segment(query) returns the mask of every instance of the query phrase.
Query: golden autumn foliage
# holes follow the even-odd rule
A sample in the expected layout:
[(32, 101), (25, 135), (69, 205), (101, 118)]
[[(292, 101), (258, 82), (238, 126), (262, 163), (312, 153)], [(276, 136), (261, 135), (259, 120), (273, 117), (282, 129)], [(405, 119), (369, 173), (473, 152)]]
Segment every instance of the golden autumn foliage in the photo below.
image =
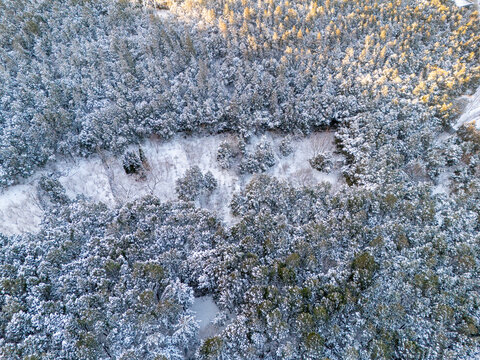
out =
[[(347, 77), (353, 88), (371, 86), (383, 96), (389, 96), (391, 91), (386, 91), (384, 87), (403, 89), (400, 95), (424, 103), (443, 116), (450, 116), (453, 108), (446, 104), (480, 79), (480, 67), (477, 62), (480, 57), (480, 26), (476, 12), (465, 8), (457, 8), (445, 0), (429, 0), (420, 2), (408, 0), (382, 1), (376, 0), (333, 0), (319, 1), (226, 0), (221, 3), (211, 0), (205, 0), (194, 5), (181, 5), (190, 18), (206, 17), (207, 22), (216, 21), (223, 37), (233, 36), (245, 44), (248, 53), (254, 55), (259, 51), (270, 51), (270, 57), (294, 56), (301, 60), (306, 54), (315, 60), (317, 69), (332, 68)], [(333, 63), (333, 59), (340, 59), (342, 69)]]

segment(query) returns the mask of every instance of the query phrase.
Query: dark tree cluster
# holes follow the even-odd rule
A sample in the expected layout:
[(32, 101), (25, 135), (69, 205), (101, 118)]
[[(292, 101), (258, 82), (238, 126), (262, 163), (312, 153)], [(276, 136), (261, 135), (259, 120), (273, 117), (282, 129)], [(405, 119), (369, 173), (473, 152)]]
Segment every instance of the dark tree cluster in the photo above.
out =
[(276, 161), (275, 156), (273, 150), (273, 145), (265, 139), (262, 138), (260, 142), (256, 145), (253, 151), (246, 153), (242, 160), (240, 164), (240, 173), (259, 173), (264, 172), (275, 165)]
[(146, 177), (146, 171), (148, 171), (150, 167), (147, 159), (142, 149), (139, 147), (138, 152), (130, 150), (125, 152), (123, 159), (123, 167), (126, 174), (136, 174), (141, 176), (139, 177)]
[(321, 172), (330, 172), (333, 165), (333, 160), (331, 154), (326, 153), (322, 153), (312, 157), (309, 161), (309, 162), (312, 168)]
[(214, 177), (212, 173), (209, 171), (203, 174), (198, 166), (193, 166), (187, 170), (183, 177), (177, 179), (176, 186), (176, 191), (178, 195), (179, 199), (186, 201), (193, 201), (197, 200), (201, 196), (205, 196), (209, 194), (215, 190), (217, 186), (217, 181)]

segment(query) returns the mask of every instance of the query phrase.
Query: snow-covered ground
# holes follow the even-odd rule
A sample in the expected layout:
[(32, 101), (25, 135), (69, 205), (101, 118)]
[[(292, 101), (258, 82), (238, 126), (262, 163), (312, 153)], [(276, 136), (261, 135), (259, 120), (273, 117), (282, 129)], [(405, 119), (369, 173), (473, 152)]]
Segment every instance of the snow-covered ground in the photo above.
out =
[[(459, 98), (459, 100), (467, 102), (467, 105), (460, 116), (452, 127), (456, 130), (460, 129), (465, 124), (473, 124), (476, 129), (480, 131), (480, 86), (473, 95), (464, 95)], [(443, 194), (450, 195), (450, 178), (453, 173), (453, 168), (445, 168), (443, 172), (436, 178), (436, 185), (432, 189), (432, 194)], [(450, 132), (441, 132), (436, 139), (436, 143), (441, 143), (446, 141), (457, 134)]]
[(0, 233), (9, 235), (12, 234), (18, 234), (28, 232), (34, 232), (38, 230), (43, 215), (43, 211), (36, 196), (35, 187), (31, 184), (25, 184), (12, 187), (8, 189), (0, 195)]
[(462, 7), (472, 5), (472, 1), (464, 0), (455, 0), (455, 4), (460, 7)]
[(476, 129), (480, 130), (480, 86), (472, 97), (469, 98), (469, 102), (463, 113), (453, 127), (457, 130), (464, 124), (468, 123), (472, 123), (475, 125)]
[[(85, 159), (77, 159), (73, 161), (59, 160), (33, 176), (24, 184), (11, 187), (0, 195), (0, 232), (7, 234), (14, 234), (37, 231), (42, 217), (42, 211), (37, 197), (36, 186), (39, 176), (44, 173), (56, 173), (70, 198), (74, 198), (78, 195), (83, 195), (93, 200), (103, 202), (110, 206), (122, 204), (147, 194), (155, 195), (163, 201), (176, 199), (175, 186), (176, 180), (184, 175), (187, 169), (196, 164), (203, 172), (210, 171), (218, 181), (218, 188), (207, 198), (202, 200), (198, 205), (217, 213), (228, 225), (235, 221), (230, 214), (229, 204), (234, 192), (238, 191), (248, 183), (254, 175), (240, 175), (235, 167), (228, 170), (222, 169), (216, 160), (217, 150), (221, 142), (226, 140), (235, 141), (231, 135), (193, 136), (187, 137), (179, 135), (169, 141), (149, 140), (138, 146), (132, 146), (131, 150), (142, 149), (148, 161), (150, 169), (143, 179), (136, 175), (127, 175), (123, 169), (122, 158), (105, 153)], [(275, 153), (276, 164), (266, 173), (286, 181), (296, 186), (312, 185), (327, 181), (331, 184), (334, 192), (343, 182), (339, 169), (343, 159), (338, 155), (334, 155), (334, 160), (338, 163), (334, 170), (328, 174), (319, 172), (311, 168), (308, 160), (320, 152), (334, 152), (334, 132), (320, 132), (309, 136), (292, 139), (293, 152), (285, 158), (280, 155), (279, 146), (284, 136), (273, 133), (264, 134), (264, 139), (271, 142)], [(247, 149), (253, 149), (262, 138), (253, 138)]]
[(169, 19), (172, 17), (172, 13), (169, 10), (163, 9), (160, 10), (156, 10), (154, 15), (161, 19)]
[(445, 171), (439, 175), (437, 179), (437, 183), (432, 189), (432, 193), (433, 195), (438, 194), (444, 194), (448, 195), (450, 194), (450, 190), (449, 185), (450, 187), (450, 177), (453, 173), (450, 171)]
[(196, 297), (190, 309), (194, 314), (195, 318), (198, 322), (199, 326), (199, 335), (200, 339), (204, 339), (213, 336), (217, 333), (218, 329), (212, 322), (216, 317), (220, 311), (216, 304), (211, 296)]

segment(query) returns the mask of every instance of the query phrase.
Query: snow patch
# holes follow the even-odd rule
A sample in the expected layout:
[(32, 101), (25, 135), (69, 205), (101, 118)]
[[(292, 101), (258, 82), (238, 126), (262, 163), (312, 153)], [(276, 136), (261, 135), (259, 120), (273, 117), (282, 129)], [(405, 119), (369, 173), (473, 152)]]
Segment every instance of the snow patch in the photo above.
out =
[(454, 125), (453, 128), (457, 130), (464, 124), (469, 123), (473, 123), (476, 129), (480, 130), (480, 87), (479, 87), (469, 102), (469, 103), (462, 114)]
[(208, 337), (214, 336), (218, 330), (216, 326), (212, 322), (219, 313), (220, 311), (216, 304), (211, 296), (196, 297), (190, 309), (194, 314), (195, 319), (199, 325), (199, 335), (200, 339), (204, 339)]
[[(296, 186), (311, 186), (323, 182), (327, 182), (331, 184), (336, 191), (341, 183), (341, 174), (339, 170), (344, 157), (333, 153), (335, 149), (334, 140), (334, 132), (322, 132), (320, 133), (315, 133), (307, 137), (297, 140), (292, 141), (293, 153), (286, 157), (280, 157), (277, 153), (277, 164), (268, 173), (279, 179), (287, 181)], [(330, 173), (320, 172), (314, 169), (310, 165), (309, 160), (320, 153), (328, 153), (332, 154), (333, 160), (339, 166), (334, 166), (334, 170)], [(283, 137), (270, 137), (276, 148), (277, 149)]]
[(92, 158), (90, 159), (81, 159), (75, 164), (68, 163), (59, 165), (61, 175), (58, 180), (64, 187), (69, 198), (75, 198), (76, 195), (81, 194), (85, 195), (88, 198), (92, 198), (98, 201), (103, 202), (108, 205), (115, 205), (115, 201), (109, 181), (107, 169), (99, 158)]
[(169, 19), (172, 15), (170, 11), (165, 9), (160, 9), (162, 10), (156, 10), (155, 12), (155, 16), (161, 19)]
[(472, 2), (467, 0), (455, 0), (455, 4), (459, 7), (462, 7), (472, 5)]
[(0, 194), (0, 233), (7, 235), (12, 235), (30, 232), (31, 233), (38, 232), (43, 215), (43, 212), (38, 199), (35, 186), (31, 184), (24, 184), (10, 187)]
[(450, 194), (449, 183), (451, 174), (452, 176), (451, 172), (442, 172), (438, 177), (437, 181), (437, 185), (432, 188), (432, 195), (440, 194), (444, 194), (448, 195)]

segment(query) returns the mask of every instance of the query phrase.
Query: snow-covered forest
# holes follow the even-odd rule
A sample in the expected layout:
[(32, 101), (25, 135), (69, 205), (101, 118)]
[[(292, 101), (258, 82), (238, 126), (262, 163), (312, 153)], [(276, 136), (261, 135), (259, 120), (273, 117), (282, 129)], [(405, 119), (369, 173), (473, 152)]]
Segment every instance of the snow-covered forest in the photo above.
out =
[(479, 359), (480, 349), (480, 17), (474, 6), (449, 0), (198, 0), (162, 1), (96, 0), (0, 0), (0, 359), (56, 359)]

